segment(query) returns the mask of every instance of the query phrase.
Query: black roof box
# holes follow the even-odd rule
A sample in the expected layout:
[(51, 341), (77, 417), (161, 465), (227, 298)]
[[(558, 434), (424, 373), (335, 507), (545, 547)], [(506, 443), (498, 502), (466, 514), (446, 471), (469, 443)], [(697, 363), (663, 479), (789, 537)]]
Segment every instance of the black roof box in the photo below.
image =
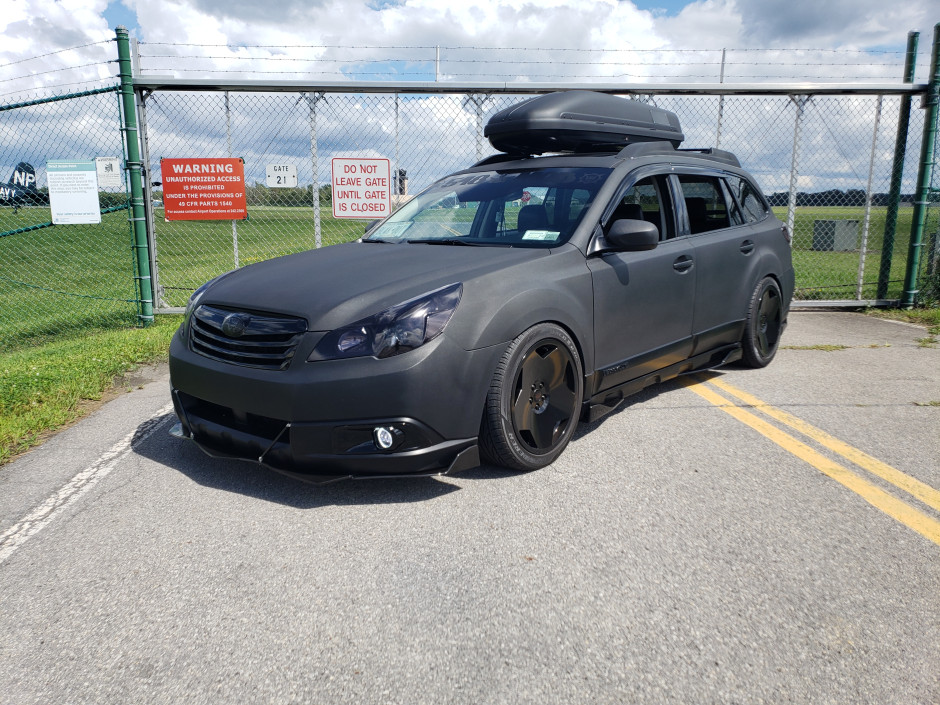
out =
[(636, 101), (596, 92), (579, 90), (547, 94), (516, 104), (493, 115), (484, 128), (484, 133), (496, 150), (512, 154), (539, 154), (547, 152), (583, 152), (618, 151), (633, 142), (667, 141), (677, 148), (684, 138), (678, 118), (674, 113)]

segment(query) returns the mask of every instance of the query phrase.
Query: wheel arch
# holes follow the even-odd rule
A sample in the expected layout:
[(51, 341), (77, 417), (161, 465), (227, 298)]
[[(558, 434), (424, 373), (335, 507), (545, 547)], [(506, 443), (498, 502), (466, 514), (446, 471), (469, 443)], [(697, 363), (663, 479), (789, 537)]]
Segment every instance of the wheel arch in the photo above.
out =
[(518, 293), (494, 309), (483, 306), (469, 315), (457, 334), (460, 340), (474, 343), (467, 349), (494, 346), (506, 347), (517, 337), (534, 326), (544, 323), (554, 324), (565, 330), (574, 342), (585, 374), (593, 369), (594, 360), (593, 329), (593, 290), (570, 293), (544, 288), (537, 288)]

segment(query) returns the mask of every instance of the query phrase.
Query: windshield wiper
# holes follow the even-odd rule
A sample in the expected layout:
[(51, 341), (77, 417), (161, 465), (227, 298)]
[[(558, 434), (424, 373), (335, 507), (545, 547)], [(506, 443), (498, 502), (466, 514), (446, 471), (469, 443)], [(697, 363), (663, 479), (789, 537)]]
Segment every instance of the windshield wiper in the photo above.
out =
[(478, 241), (474, 241), (466, 238), (449, 237), (447, 238), (407, 239), (407, 243), (414, 244), (449, 245), (480, 247), (494, 246), (496, 243), (486, 243)]
[(402, 242), (399, 240), (390, 240), (379, 238), (362, 238), (360, 242), (367, 243), (371, 243), (394, 244), (399, 244)]

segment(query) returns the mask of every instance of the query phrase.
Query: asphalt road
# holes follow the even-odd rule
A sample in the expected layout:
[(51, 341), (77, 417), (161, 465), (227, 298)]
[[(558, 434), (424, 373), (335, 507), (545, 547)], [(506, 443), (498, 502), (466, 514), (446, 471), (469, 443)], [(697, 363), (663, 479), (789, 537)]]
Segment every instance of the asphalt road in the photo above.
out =
[(211, 460), (194, 447), (169, 436), (167, 376), (159, 368), (141, 385), (0, 471), (0, 703), (628, 703), (940, 703), (940, 348), (918, 346), (924, 330), (847, 313), (794, 313), (777, 360), (766, 370), (729, 369), (709, 382), (697, 377), (651, 389), (596, 424), (584, 427), (556, 465), (527, 475), (483, 467), (454, 478), (305, 485), (245, 463)]

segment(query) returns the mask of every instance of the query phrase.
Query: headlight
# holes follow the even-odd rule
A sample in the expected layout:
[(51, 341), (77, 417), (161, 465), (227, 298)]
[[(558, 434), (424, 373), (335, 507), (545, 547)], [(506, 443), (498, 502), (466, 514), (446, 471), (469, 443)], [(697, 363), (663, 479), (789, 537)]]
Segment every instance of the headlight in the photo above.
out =
[(441, 333), (453, 314), (461, 298), (462, 284), (458, 283), (441, 288), (387, 309), (380, 313), (342, 328), (327, 333), (307, 359), (311, 361), (371, 356), (385, 358), (415, 349), (435, 338)]
[(191, 296), (187, 304), (180, 330), (184, 338), (188, 337), (189, 330), (189, 326), (192, 315), (198, 305), (199, 301), (211, 285), (217, 282), (235, 270), (232, 270), (216, 277), (197, 288)]

